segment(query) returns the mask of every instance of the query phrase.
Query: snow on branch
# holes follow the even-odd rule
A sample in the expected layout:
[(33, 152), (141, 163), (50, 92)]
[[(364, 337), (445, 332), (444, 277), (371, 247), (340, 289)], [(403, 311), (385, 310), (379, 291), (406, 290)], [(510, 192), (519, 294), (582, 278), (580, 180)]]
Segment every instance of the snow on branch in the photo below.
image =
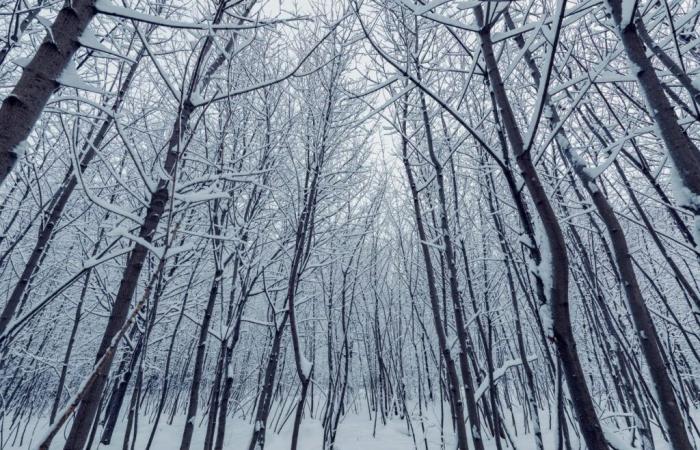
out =
[[(493, 381), (494, 383), (504, 376), (507, 372), (511, 368), (519, 366), (523, 364), (522, 360), (519, 358), (515, 358), (517, 359), (508, 360), (500, 367), (493, 372)], [(477, 402), (484, 394), (487, 390), (491, 384), (491, 379), (486, 377), (482, 382), (479, 387), (475, 391), (475, 398)], [(531, 362), (537, 359), (537, 356), (533, 355), (527, 356), (527, 361)]]
[(276, 25), (298, 20), (304, 20), (304, 18), (291, 18), (267, 21), (257, 21), (248, 25), (218, 24), (214, 24), (208, 21), (199, 23), (191, 22), (177, 21), (143, 13), (127, 8), (118, 6), (107, 0), (99, 0), (95, 3), (95, 7), (98, 12), (103, 14), (137, 21), (165, 27), (189, 30), (200, 30), (212, 32), (226, 30), (242, 30), (253, 29), (265, 26)]

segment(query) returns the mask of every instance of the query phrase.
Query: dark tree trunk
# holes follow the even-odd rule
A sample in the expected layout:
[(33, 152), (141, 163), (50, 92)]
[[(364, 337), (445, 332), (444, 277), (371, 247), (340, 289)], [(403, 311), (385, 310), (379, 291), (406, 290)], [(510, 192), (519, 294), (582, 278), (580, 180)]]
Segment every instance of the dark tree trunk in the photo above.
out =
[[(71, 166), (65, 176), (62, 183), (49, 202), (49, 210), (46, 214), (33, 248), (20, 277), (4, 307), (0, 316), (0, 336), (4, 333), (15, 313), (30, 283), (32, 277), (38, 268), (51, 243), (54, 229), (60, 220), (66, 205), (77, 185), (78, 181)], [(96, 156), (97, 150), (102, 144), (114, 120), (113, 115), (105, 118), (104, 122), (95, 135), (83, 148), (84, 152), (80, 162), (80, 172), (84, 173), (91, 160)], [(121, 86), (112, 107), (113, 112), (118, 111), (126, 93), (130, 87), (136, 73), (137, 67), (146, 50), (142, 49), (137, 56)]]
[(199, 394), (207, 346), (207, 341), (212, 314), (223, 272), (223, 268), (220, 265), (221, 254), (219, 249), (215, 248), (214, 253), (216, 268), (204, 314), (200, 329), (194, 367), (194, 373), (189, 398), (185, 426), (180, 446), (180, 450), (189, 450), (191, 444), (199, 399)]
[(408, 112), (408, 107), (404, 102), (401, 120), (402, 146), (402, 153), (403, 163), (411, 192), (415, 219), (424, 262), (432, 314), (440, 351), (443, 356), (447, 373), (448, 387), (450, 394), (450, 403), (455, 423), (457, 434), (458, 450), (469, 450), (465, 422), (464, 407), (462, 402), (460, 385), (455, 363), (450, 352), (441, 315), (441, 310), (432, 260), (428, 243), (429, 239), (425, 230), (417, 187), (408, 157), (408, 147), (406, 125), (406, 119)]
[(59, 84), (58, 80), (79, 47), (79, 39), (96, 13), (95, 0), (76, 0), (66, 4), (60, 11), (41, 45), (31, 60), (24, 68), (20, 79), (12, 91), (3, 102), (0, 108), (0, 144), (0, 186), (4, 181), (23, 152), (22, 147), (50, 97)]
[[(145, 260), (148, 254), (148, 249), (137, 242), (129, 255), (119, 288), (110, 317), (97, 353), (97, 361), (101, 358), (117, 333), (123, 325)], [(102, 365), (95, 381), (87, 391), (77, 413), (65, 445), (64, 450), (82, 450), (97, 408), (97, 404), (107, 381), (110, 366), (114, 355), (110, 354), (105, 364)], [(149, 203), (144, 221), (139, 230), (139, 238), (151, 243), (168, 203), (171, 179), (161, 179)], [(180, 155), (182, 135), (194, 108), (188, 101), (179, 112), (170, 140), (164, 167), (165, 173), (170, 177), (174, 177), (175, 168)]]
[[(679, 124), (677, 116), (666, 95), (649, 57), (646, 53), (646, 48), (638, 30), (639, 17), (623, 17), (622, 0), (606, 0), (616, 27), (617, 32), (624, 47), (628, 58), (634, 69), (633, 73), (644, 96), (651, 116), (656, 124), (661, 138), (664, 142), (669, 155), (679, 184), (689, 192), (677, 194), (677, 202), (691, 211), (695, 216), (694, 236), (696, 242), (700, 242), (698, 235), (700, 231), (700, 150)], [(673, 431), (670, 436), (675, 450), (690, 449), (690, 443), (685, 432), (677, 434)], [(682, 432), (683, 426), (679, 422), (678, 426)]]
[(479, 34), (488, 77), (495, 96), (510, 145), (522, 174), (525, 185), (535, 205), (547, 242), (549, 261), (543, 260), (541, 264), (547, 264), (551, 277), (551, 284), (547, 297), (551, 318), (551, 328), (552, 336), (560, 357), (576, 414), (585, 442), (590, 450), (606, 450), (608, 446), (596, 414), (594, 404), (587, 386), (584, 372), (579, 360), (570, 320), (568, 285), (568, 257), (563, 234), (557, 217), (549, 200), (532, 161), (530, 153), (525, 147), (506, 93), (494, 54), (489, 25), (485, 25), (482, 8), (478, 6), (474, 10), (477, 23), (481, 30)]

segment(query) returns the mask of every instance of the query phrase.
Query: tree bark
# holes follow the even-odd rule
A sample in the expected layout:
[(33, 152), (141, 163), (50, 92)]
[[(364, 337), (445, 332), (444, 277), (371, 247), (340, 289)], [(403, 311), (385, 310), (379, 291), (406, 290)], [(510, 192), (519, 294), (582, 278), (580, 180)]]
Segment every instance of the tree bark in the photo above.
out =
[(568, 285), (568, 257), (563, 234), (556, 215), (549, 200), (532, 161), (530, 153), (526, 150), (504, 87), (494, 54), (489, 25), (485, 25), (482, 7), (478, 5), (474, 10), (477, 24), (480, 28), (479, 37), (489, 79), (495, 96), (510, 145), (514, 153), (526, 187), (531, 196), (540, 219), (549, 251), (549, 261), (544, 257), (542, 263), (548, 265), (547, 269), (551, 275), (551, 285), (546, 299), (550, 302), (551, 326), (552, 336), (562, 362), (567, 383), (582, 434), (589, 450), (606, 450), (608, 446), (603, 434), (578, 356), (570, 320)]
[[(169, 141), (168, 150), (164, 166), (165, 173), (169, 178), (160, 180), (150, 200), (144, 221), (139, 230), (139, 238), (150, 244), (168, 204), (170, 185), (175, 174), (176, 164), (180, 157), (181, 141), (185, 128), (194, 109), (193, 105), (189, 101), (184, 104), (180, 110)], [(122, 326), (126, 317), (145, 260), (148, 254), (148, 249), (137, 242), (134, 248), (129, 254), (111, 314), (97, 353), (97, 360), (101, 359), (116, 334)], [(108, 378), (109, 370), (114, 355), (111, 353), (106, 356), (106, 362), (100, 367), (95, 381), (88, 389), (77, 413), (65, 445), (64, 450), (82, 450), (88, 435), (90, 427), (96, 411), (98, 402)]]
[[(5, 304), (0, 315), (0, 336), (4, 333), (15, 313), (30, 283), (32, 277), (40, 266), (42, 259), (48, 250), (53, 236), (53, 231), (60, 220), (67, 204), (78, 183), (78, 179), (74, 174), (72, 166), (65, 175), (62, 183), (49, 202), (49, 210), (46, 215), (31, 253), (25, 264), (23, 271), (9, 298)], [(83, 148), (84, 152), (80, 160), (80, 173), (84, 173), (87, 167), (97, 153), (114, 121), (114, 116), (104, 117), (104, 122), (95, 135)], [(145, 49), (141, 48), (136, 58), (120, 87), (117, 97), (112, 106), (112, 112), (118, 111), (133, 80), (140, 61), (144, 55)], [(2, 127), (0, 127), (0, 135), (2, 132)]]
[(417, 187), (408, 157), (408, 148), (406, 124), (406, 118), (408, 114), (408, 106), (404, 102), (401, 120), (402, 146), (402, 159), (411, 192), (415, 220), (425, 267), (425, 273), (427, 280), (429, 300), (440, 351), (443, 356), (447, 373), (448, 385), (451, 399), (450, 403), (455, 421), (455, 426), (457, 433), (457, 445), (459, 450), (469, 450), (465, 422), (464, 408), (456, 366), (447, 343), (444, 326), (441, 316), (441, 309), (436, 284), (434, 269), (428, 244), (429, 240), (425, 229)]
[(96, 13), (95, 0), (75, 0), (65, 4), (58, 14), (45, 38), (30, 62), (24, 67), (19, 81), (0, 107), (0, 180), (0, 186), (10, 173), (22, 153), (24, 144), (50, 97), (59, 84), (59, 78), (80, 46), (79, 39)]
[[(650, 114), (658, 128), (660, 138), (664, 141), (669, 156), (673, 164), (676, 201), (695, 215), (694, 235), (696, 243), (700, 241), (700, 150), (679, 124), (678, 118), (665, 93), (649, 57), (646, 53), (646, 48), (639, 34), (637, 23), (643, 19), (639, 17), (635, 18), (632, 11), (631, 17), (623, 17), (622, 0), (606, 0), (618, 34), (630, 62), (632, 75), (636, 77), (639, 86), (644, 96)], [(680, 435), (672, 439), (677, 449), (690, 448), (690, 441)]]

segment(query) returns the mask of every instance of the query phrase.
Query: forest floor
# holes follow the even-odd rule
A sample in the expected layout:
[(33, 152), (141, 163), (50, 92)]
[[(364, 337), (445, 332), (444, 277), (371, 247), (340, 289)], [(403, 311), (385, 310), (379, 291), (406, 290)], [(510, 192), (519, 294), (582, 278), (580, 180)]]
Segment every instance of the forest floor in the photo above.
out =
[[(450, 426), (446, 422), (442, 446), (439, 417), (426, 415), (424, 420), (425, 432), (421, 430), (420, 419), (412, 418), (416, 437), (415, 443), (405, 421), (397, 417), (384, 424), (370, 420), (367, 414), (350, 413), (341, 420), (335, 450), (409, 450), (414, 449), (427, 450), (455, 449), (455, 440)], [(3, 428), (1, 450), (35, 449), (38, 440), (44, 435), (46, 419), (33, 420), (25, 429), (22, 437), (22, 430), (8, 433), (8, 423)], [(158, 427), (151, 450), (167, 450), (179, 448), (185, 417), (180, 415), (170, 425), (163, 419)], [(254, 425), (246, 420), (238, 418), (228, 420), (224, 449), (229, 450), (247, 450)], [(302, 421), (299, 442), (299, 450), (318, 450), (322, 449), (323, 429), (320, 420), (307, 418)], [(512, 440), (502, 446), (507, 449), (535, 450), (534, 436), (522, 429), (522, 417), (516, 417), (517, 429), (512, 424), (509, 417), (508, 430)], [(268, 431), (265, 448), (268, 450), (289, 450), (292, 424), (290, 419), (279, 433)], [(631, 445), (628, 432), (612, 429), (605, 434), (616, 450), (631, 450), (637, 448)], [(119, 450), (123, 448), (126, 419), (118, 423), (110, 445), (93, 445), (93, 449), (110, 450)], [(152, 426), (147, 417), (142, 417), (138, 425), (138, 431), (134, 449), (144, 449)], [(550, 429), (548, 412), (541, 415), (545, 450), (556, 448), (554, 434)], [(192, 450), (202, 449), (206, 425), (199, 417), (192, 444)], [(670, 450), (656, 428), (654, 433), (656, 450)], [(61, 432), (53, 442), (52, 448), (61, 448), (65, 435)], [(489, 450), (496, 450), (496, 445), (492, 439), (487, 439), (484, 446)], [(572, 450), (579, 450), (578, 439), (573, 435)], [(700, 418), (697, 410), (694, 418)]]

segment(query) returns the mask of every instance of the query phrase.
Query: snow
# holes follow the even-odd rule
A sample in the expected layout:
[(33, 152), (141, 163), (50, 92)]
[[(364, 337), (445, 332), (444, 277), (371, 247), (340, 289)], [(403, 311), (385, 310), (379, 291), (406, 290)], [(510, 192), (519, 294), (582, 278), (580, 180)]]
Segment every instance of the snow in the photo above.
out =
[(71, 59), (59, 77), (56, 81), (61, 85), (105, 95), (111, 95), (110, 93), (103, 91), (96, 87), (82, 80), (77, 72), (74, 61)]
[(399, 0), (402, 6), (406, 7), (411, 10), (414, 14), (423, 16), (435, 22), (451, 26), (460, 29), (478, 32), (478, 27), (472, 24), (467, 24), (463, 23), (458, 20), (435, 13), (423, 11), (423, 6), (419, 7), (413, 3), (407, 0)]
[[(616, 159), (620, 151), (623, 147), (623, 143), (619, 143), (613, 150), (607, 158), (595, 167), (587, 167), (583, 169), (586, 174), (593, 179), (595, 179), (601, 175)], [(572, 154), (577, 152), (574, 150), (572, 150)]]
[(425, 6), (416, 7), (413, 12), (416, 15), (421, 15), (434, 9), (452, 0), (435, 0), (423, 5)]
[(477, 1), (459, 1), (461, 2), (457, 2), (457, 8), (461, 10), (465, 10), (473, 8), (481, 4)]
[(127, 246), (125, 247), (105, 255), (100, 255), (99, 257), (95, 257), (87, 259), (83, 262), (83, 269), (95, 267), (107, 261), (118, 257), (128, 253), (135, 247), (132, 246)]
[(125, 56), (121, 55), (117, 52), (108, 48), (102, 44), (94, 33), (90, 28), (86, 28), (79, 38), (80, 45), (97, 51), (123, 59), (131, 63), (135, 63), (135, 61)]
[[(503, 80), (523, 132), (558, 218), (540, 222), (530, 209), (536, 199), (522, 191), (530, 217), (515, 209), (499, 168), (507, 150), (496, 139), (503, 130), (479, 69), (478, 37), (468, 32), (446, 36), (444, 24), (466, 31), (476, 0), (398, 0), (387, 7), (403, 8), (415, 26), (413, 44), (427, 35), (426, 52), (397, 48), (381, 50), (404, 32), (392, 19), (384, 30), (384, 8), (365, 7), (353, 17), (352, 7), (334, 22), (310, 17), (302, 29), (279, 33), (256, 19), (226, 17), (220, 26), (207, 13), (172, 4), (163, 11), (109, 0), (95, 0), (97, 12), (108, 20), (78, 37), (79, 44), (100, 54), (76, 68), (77, 58), (55, 79), (67, 88), (49, 100), (50, 110), (29, 140), (33, 171), (18, 171), (2, 220), (8, 245), (21, 244), (4, 258), (4, 284), (11, 288), (18, 276), (56, 185), (72, 175), (79, 183), (40, 267), (26, 281), (25, 298), (0, 341), (16, 340), (6, 349), (14, 358), (0, 378), (13, 381), (6, 391), (27, 396), (1, 399), (9, 420), (0, 420), (0, 449), (32, 448), (49, 429), (44, 403), (50, 402), (58, 367), (70, 369), (62, 397), (75, 397), (93, 368), (94, 354), (119, 288), (135, 290), (117, 316), (134, 300), (137, 304), (110, 368), (109, 387), (121, 380), (129, 358), (146, 371), (140, 379), (144, 399), (133, 447), (142, 449), (149, 436), (160, 387), (167, 387), (168, 407), (156, 432), (154, 449), (178, 448), (185, 424), (196, 429), (192, 449), (200, 449), (223, 363), (231, 392), (225, 449), (247, 449), (253, 431), (267, 435), (266, 450), (288, 449), (300, 379), (312, 382), (302, 420), (300, 449), (323, 449), (325, 405), (342, 411), (335, 450), (454, 449), (456, 440), (441, 385), (444, 366), (430, 313), (443, 315), (449, 354), (461, 352), (449, 304), (431, 310), (420, 245), (433, 256), (436, 287), (447, 293), (443, 240), (435, 226), (435, 176), (423, 153), (428, 127), (416, 111), (417, 89), (427, 94), (440, 159), (453, 165), (449, 218), (464, 249), (464, 267), (474, 260), (474, 271), (459, 271), (467, 323), (475, 350), (470, 363), (479, 378), (471, 392), (482, 411), (494, 399), (505, 423), (504, 449), (556, 449), (557, 402), (570, 413), (570, 395), (547, 370), (552, 322), (556, 270), (565, 269), (547, 227), (558, 221), (582, 231), (580, 241), (564, 233), (571, 252), (571, 319), (581, 363), (602, 427), (614, 449), (632, 450), (629, 405), (604, 390), (602, 380), (622, 384), (622, 394), (631, 396), (640, 384), (626, 385), (615, 364), (597, 367), (635, 335), (621, 298), (623, 291), (612, 262), (602, 252), (598, 222), (581, 219), (595, 212), (588, 199), (581, 199), (552, 141), (568, 155), (589, 189), (605, 188), (627, 232), (639, 271), (653, 269), (641, 284), (660, 329), (669, 356), (687, 354), (679, 329), (692, 328), (682, 289), (661, 263), (665, 254), (648, 245), (621, 181), (608, 169), (631, 139), (659, 177), (659, 185), (678, 203), (698, 211), (693, 230), (700, 237), (700, 193), (685, 186), (681, 164), (668, 171), (658, 132), (639, 105), (643, 98), (633, 83), (642, 67), (625, 63), (624, 50), (604, 26), (595, 29), (591, 47), (578, 41), (575, 26), (562, 35), (562, 52), (554, 53), (558, 36), (549, 11), (534, 8), (529, 17), (515, 16), (515, 30), (502, 26), (499, 10), (509, 4), (490, 5), (495, 41), (520, 34), (525, 45), (496, 44), (499, 69), (508, 66)], [(694, 256), (671, 224), (662, 223), (665, 203), (628, 162), (631, 192), (637, 192), (673, 256), (692, 279), (699, 273)], [(395, 149), (383, 149), (398, 143), (399, 134), (373, 137), (373, 119), (409, 136), (428, 233), (420, 242)], [(206, 336), (198, 414), (167, 417), (184, 412), (197, 336)], [(170, 194), (150, 242), (138, 235), (149, 196), (160, 186)], [(558, 81), (554, 87), (546, 74), (535, 96), (522, 58), (529, 50)], [(585, 300), (597, 294), (611, 308), (612, 328), (590, 326), (597, 304)], [(118, 52), (145, 56), (129, 92), (121, 81), (127, 67)], [(467, 433), (480, 433), (488, 450), (498, 447), (483, 416), (467, 424)], [(262, 390), (275, 393), (268, 422), (255, 420), (256, 402)], [(573, 4), (565, 22), (598, 12), (598, 0)], [(300, 309), (285, 310), (284, 293), (291, 275), (296, 278)], [(122, 448), (129, 406), (124, 404), (112, 444), (98, 448)], [(537, 388), (529, 397), (519, 354), (531, 361)], [(639, 378), (645, 380), (643, 356), (634, 347), (625, 353)], [(600, 114), (601, 125), (581, 128), (584, 105)], [(636, 0), (621, 1), (624, 26), (635, 19)], [(126, 253), (146, 248), (149, 255), (125, 271)], [(80, 170), (80, 154), (91, 147), (99, 152), (87, 170)], [(386, 420), (366, 405), (379, 397), (389, 404)], [(692, 367), (675, 369), (676, 388), (698, 368), (691, 359)], [(266, 360), (279, 364), (273, 384), (264, 378)], [(667, 450), (654, 417), (651, 432), (659, 450)], [(663, 18), (649, 17), (654, 36), (664, 35)], [(179, 150), (177, 165), (164, 169), (165, 152)], [(533, 278), (544, 288), (544, 297), (530, 302)], [(561, 414), (574, 425), (571, 449), (581, 449), (574, 416)], [(179, 121), (186, 94), (197, 111)], [(23, 58), (12, 69), (43, 64), (40, 59)], [(103, 33), (113, 23), (130, 25), (107, 38)], [(407, 123), (397, 126), (395, 113), (406, 104)], [(278, 351), (270, 352), (271, 335), (285, 336)], [(54, 448), (60, 448), (71, 422), (57, 432)], [(404, 55), (418, 59), (415, 69), (401, 67)], [(21, 443), (13, 439), (25, 420), (29, 428)], [(489, 318), (488, 345), (477, 321)], [(492, 214), (482, 209), (485, 194), (493, 195)], [(375, 15), (379, 18), (365, 34), (358, 27)], [(102, 94), (107, 90), (124, 93), (124, 103)], [(570, 73), (559, 69), (574, 59), (581, 64)], [(654, 413), (653, 398), (642, 395), (643, 407)], [(591, 266), (575, 256), (579, 251), (591, 253)], [(303, 261), (288, 256), (303, 243)], [(631, 89), (605, 96), (619, 82)], [(552, 122), (549, 132), (539, 123), (539, 113)], [(26, 143), (8, 150), (21, 157)], [(534, 233), (520, 234), (532, 218)], [(605, 52), (594, 53), (596, 42), (606, 43)], [(65, 346), (76, 352), (63, 364)], [(217, 30), (235, 30), (210, 41)], [(157, 293), (143, 290), (157, 279)], [(260, 25), (265, 32), (238, 33)], [(610, 115), (604, 112), (602, 100), (610, 100)], [(538, 249), (541, 260), (532, 256), (526, 247)], [(425, 66), (425, 78), (410, 74)], [(333, 83), (318, 78), (330, 70)], [(541, 318), (545, 339), (534, 326)], [(23, 43), (15, 53), (32, 54)], [(376, 32), (376, 50), (367, 38)], [(458, 44), (475, 50), (466, 56)], [(500, 247), (517, 241), (523, 248)], [(515, 171), (517, 190), (524, 182)], [(503, 395), (492, 398), (494, 384)], [(657, 119), (664, 111), (649, 109)], [(497, 362), (483, 358), (488, 350)]]
[(632, 23), (633, 18), (636, 8), (637, 0), (622, 0), (622, 4), (621, 19), (620, 28), (624, 30), (626, 28)]
[(536, 266), (536, 273), (542, 280), (544, 287), (544, 291), (547, 301), (539, 306), (539, 313), (545, 332), (549, 336), (553, 336), (553, 326), (551, 310), (551, 297), (553, 285), (552, 268), (554, 263), (549, 246), (549, 242), (540, 222), (535, 222), (535, 237), (540, 251), (541, 259), (540, 263)]
[(700, 91), (700, 75), (696, 76), (692, 79), (692, 84), (694, 88)]
[(31, 58), (27, 57), (20, 57), (22, 58), (17, 58), (13, 60), (13, 63), (18, 66), (24, 68), (31, 62)]
[(53, 42), (54, 40), (53, 35), (51, 30), (52, 22), (48, 19), (44, 17), (39, 14), (39, 15), (36, 16), (36, 21), (45, 28), (45, 29)]
[(695, 208), (700, 207), (700, 199), (688, 188), (683, 183), (676, 166), (672, 159), (670, 157), (668, 161), (671, 171), (670, 180), (674, 195), (675, 200), (677, 201), (679, 205), (694, 209)]
[[(366, 415), (353, 415), (342, 421), (338, 431), (338, 444), (334, 450), (362, 449), (367, 450), (405, 450), (414, 448), (412, 438), (407, 434), (405, 422), (393, 420), (385, 426), (378, 424), (376, 435), (372, 436), (372, 422), (368, 420)], [(253, 424), (239, 418), (227, 420), (227, 434), (224, 441), (224, 448), (228, 450), (247, 450), (253, 430), (262, 428), (262, 423)], [(166, 420), (162, 419), (158, 427), (152, 447), (153, 450), (179, 448), (186, 417), (176, 417), (172, 425), (168, 425)], [(301, 424), (299, 440), (299, 450), (322, 450), (323, 428), (320, 420), (306, 418)], [(274, 433), (269, 425), (265, 445), (265, 450), (288, 450), (291, 439), (291, 423), (288, 423), (280, 434)], [(118, 425), (110, 445), (100, 445), (100, 450), (117, 450), (122, 448), (124, 431), (126, 427), (126, 421), (122, 420)], [(135, 448), (141, 449), (145, 447), (151, 428), (147, 417), (141, 417)], [(191, 449), (203, 448), (206, 419), (204, 426), (200, 425), (203, 418), (198, 416), (194, 418), (195, 432)], [(21, 446), (6, 446), (5, 450), (15, 450), (33, 448), (38, 443), (37, 439), (44, 434), (36, 433), (27, 439), (30, 443), (26, 442)], [(54, 440), (52, 448), (58, 448), (65, 437), (61, 431)], [(439, 445), (435, 435), (428, 441), (432, 443), (431, 448), (438, 449)], [(42, 425), (46, 423), (46, 419), (42, 418)], [(44, 428), (40, 425), (37, 429)]]
[(132, 241), (133, 242), (144, 247), (159, 258), (162, 258), (164, 255), (163, 249), (155, 247), (154, 245), (139, 236), (129, 233), (127, 229), (123, 227), (117, 227), (108, 232), (107, 235), (113, 237), (122, 237)]
[(17, 159), (19, 159), (24, 156), (26, 152), (27, 146), (26, 140), (25, 140), (14, 146), (10, 152), (10, 153), (14, 153), (16, 155)]
[(302, 352), (300, 355), (301, 372), (303, 373), (304, 377), (308, 379), (311, 373), (313, 365), (312, 364), (305, 356)]
[(104, 14), (156, 25), (180, 29), (201, 30), (211, 32), (214, 30), (234, 30), (251, 28), (255, 26), (235, 25), (228, 24), (222, 25), (213, 25), (210, 21), (200, 23), (179, 21), (164, 18), (139, 12), (128, 8), (118, 6), (107, 0), (97, 0), (94, 6), (97, 11)]
[(222, 200), (230, 199), (230, 195), (228, 193), (214, 190), (205, 190), (199, 191), (186, 193), (182, 194), (178, 193), (175, 193), (175, 198), (180, 201), (187, 203), (192, 203), (208, 201), (218, 199), (224, 199)]
[(636, 450), (636, 447), (629, 444), (620, 438), (617, 434), (609, 432), (604, 432), (605, 436), (608, 441), (613, 449), (618, 450)]
[[(510, 368), (516, 367), (522, 364), (521, 358), (517, 358), (504, 362), (502, 366), (497, 369), (493, 371), (493, 380), (496, 382), (507, 373)], [(482, 382), (479, 387), (475, 391), (475, 399), (478, 401), (485, 393), (489, 387), (491, 383), (490, 379), (486, 378)], [(538, 358), (534, 355), (532, 355), (527, 358), (528, 362), (532, 362)]]
[[(672, 159), (669, 157), (669, 164), (671, 169), (670, 182), (674, 197), (677, 203), (681, 206), (686, 207), (694, 211), (700, 210), (700, 198), (687, 187), (684, 184)], [(694, 216), (692, 229), (696, 242), (700, 243), (700, 214), (695, 214)]]
[(169, 247), (166, 251), (164, 257), (166, 258), (170, 258), (179, 254), (189, 252), (195, 250), (195, 244), (190, 243), (177, 246), (173, 247)]
[[(341, 419), (338, 430), (337, 443), (333, 450), (414, 450), (414, 437), (419, 449), (455, 449), (456, 441), (451, 426), (445, 423), (443, 448), (440, 433), (440, 407), (435, 404), (423, 406), (423, 415), (418, 414), (417, 405), (411, 404), (408, 409), (415, 436), (411, 435), (405, 420), (398, 417), (389, 417), (386, 426), (369, 419), (366, 411), (353, 411)], [(253, 430), (262, 428), (262, 424), (236, 417), (228, 419), (224, 445), (225, 450), (247, 450)], [(168, 424), (164, 417), (159, 423), (152, 446), (154, 450), (179, 448), (186, 417), (181, 415), (175, 417), (173, 424)], [(299, 439), (299, 450), (322, 450), (323, 428), (319, 417), (310, 418), (306, 416), (301, 424)], [(6, 443), (4, 450), (34, 449), (47, 427), (47, 417), (38, 420), (34, 419), (27, 428), (33, 433), (27, 433), (21, 446), (18, 439), (14, 443), (5, 432)], [(522, 430), (523, 411), (516, 408), (512, 411), (519, 423), (517, 430), (513, 428), (510, 419), (503, 422), (513, 441), (516, 450), (536, 450), (535, 436)], [(291, 438), (292, 424), (289, 420), (278, 434), (269, 423), (266, 437), (265, 450), (288, 450)], [(613, 430), (604, 426), (604, 432), (607, 440), (615, 450), (632, 450), (636, 448), (630, 445), (631, 435), (628, 430)], [(151, 429), (151, 420), (146, 414), (139, 417), (139, 425), (135, 448), (144, 449)], [(119, 420), (110, 445), (99, 445), (100, 450), (118, 450), (122, 448), (126, 420)], [(556, 449), (556, 414), (550, 426), (544, 420), (542, 434), (545, 449)], [(206, 426), (206, 417), (198, 416), (192, 419), (195, 426), (192, 449), (202, 448)], [(664, 441), (658, 428), (652, 426), (656, 450), (671, 450), (670, 445)], [(485, 450), (496, 450), (495, 442), (489, 434), (484, 434)], [(52, 448), (60, 448), (66, 434), (61, 430), (54, 439)], [(579, 448), (579, 443), (573, 434), (572, 448)], [(10, 421), (4, 421), (2, 431), (6, 431)], [(542, 416), (546, 418), (547, 411), (541, 411)], [(468, 433), (472, 432), (471, 427), (467, 427)], [(698, 410), (692, 415), (697, 418)]]

